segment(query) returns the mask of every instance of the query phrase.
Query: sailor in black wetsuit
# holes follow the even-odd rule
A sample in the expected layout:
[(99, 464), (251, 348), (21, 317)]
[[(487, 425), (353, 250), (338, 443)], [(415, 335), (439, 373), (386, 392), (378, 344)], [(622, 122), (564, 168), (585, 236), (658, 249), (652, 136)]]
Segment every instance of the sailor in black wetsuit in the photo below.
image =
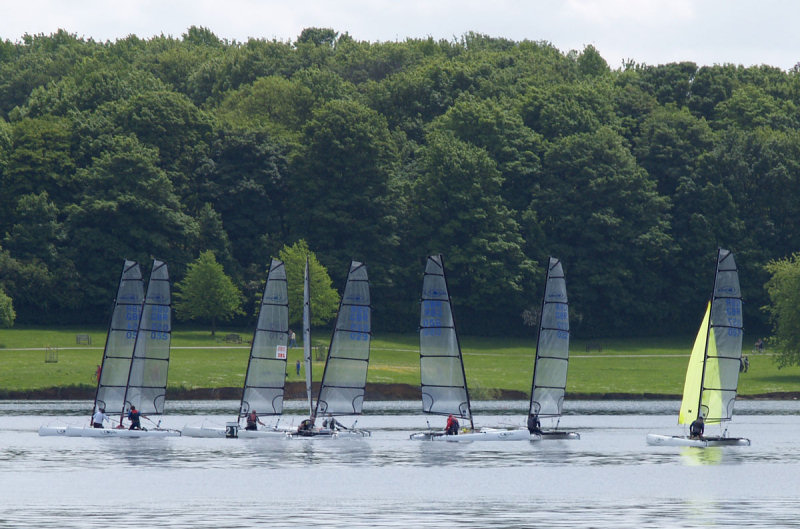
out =
[(696, 420), (691, 423), (690, 428), (690, 439), (702, 439), (704, 431), (704, 420), (702, 414)]
[(529, 415), (528, 419), (527, 424), (528, 429), (531, 434), (541, 434), (541, 429), (540, 422), (537, 415)]

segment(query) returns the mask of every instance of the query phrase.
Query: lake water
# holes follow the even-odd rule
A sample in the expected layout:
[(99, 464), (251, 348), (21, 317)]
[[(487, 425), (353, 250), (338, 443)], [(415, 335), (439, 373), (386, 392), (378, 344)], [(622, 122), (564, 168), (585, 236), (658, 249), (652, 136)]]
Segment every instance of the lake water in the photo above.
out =
[[(125, 527), (411, 527), (782, 527), (799, 526), (800, 454), (800, 401), (739, 401), (729, 434), (751, 438), (752, 446), (708, 449), (647, 446), (646, 433), (684, 433), (676, 423), (679, 401), (568, 401), (560, 427), (581, 432), (580, 441), (439, 443), (409, 441), (408, 434), (430, 426), (443, 427), (445, 418), (421, 415), (418, 402), (367, 403), (357, 426), (372, 430), (372, 437), (361, 440), (253, 440), (176, 438), (156, 439), (101, 439), (38, 437), (37, 428), (44, 424), (86, 424), (90, 401), (0, 401), (0, 527), (118, 528)], [(169, 401), (162, 426), (179, 429), (188, 424), (222, 426), (234, 416), (239, 402), (227, 401)], [(526, 402), (474, 403), (476, 426), (522, 426)], [(288, 402), (282, 425), (297, 424), (303, 417), (302, 402)]]

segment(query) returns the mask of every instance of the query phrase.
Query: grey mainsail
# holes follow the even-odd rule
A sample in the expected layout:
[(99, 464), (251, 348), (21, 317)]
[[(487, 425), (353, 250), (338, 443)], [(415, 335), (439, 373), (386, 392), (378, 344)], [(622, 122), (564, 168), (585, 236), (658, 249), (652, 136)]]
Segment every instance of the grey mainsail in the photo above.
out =
[(170, 352), (171, 330), (171, 291), (167, 264), (159, 260), (154, 260), (136, 338), (127, 384), (122, 415), (133, 405), (143, 414), (162, 414), (164, 408)]
[(560, 259), (549, 258), (547, 275), (540, 316), (529, 413), (533, 416), (544, 417), (559, 417), (562, 413), (567, 377), (569, 349), (569, 326), (568, 303), (564, 273)]
[(455, 324), (442, 255), (428, 256), (424, 275), (421, 304), (420, 333), (420, 368), (423, 411), (431, 414), (450, 415), (472, 420), (471, 410), (460, 345)]
[(364, 398), (370, 349), (371, 331), (371, 313), (369, 284), (366, 266), (362, 263), (352, 260), (331, 340), (314, 416), (356, 415), (361, 413)]
[(706, 423), (716, 423), (731, 420), (737, 391), (743, 334), (742, 303), (737, 267), (733, 255), (730, 251), (720, 248), (718, 254), (713, 295), (711, 305), (710, 322), (702, 381), (700, 401), (700, 409), (705, 418)]
[(240, 418), (255, 410), (260, 415), (278, 415), (282, 413), (286, 371), (288, 336), (288, 291), (285, 267), (283, 261), (272, 259), (259, 311), (258, 319), (252, 342), (239, 413)]
[(103, 355), (92, 415), (99, 409), (122, 410), (127, 383), (144, 297), (144, 289), (143, 280), (139, 264), (135, 261), (125, 260), (113, 308)]

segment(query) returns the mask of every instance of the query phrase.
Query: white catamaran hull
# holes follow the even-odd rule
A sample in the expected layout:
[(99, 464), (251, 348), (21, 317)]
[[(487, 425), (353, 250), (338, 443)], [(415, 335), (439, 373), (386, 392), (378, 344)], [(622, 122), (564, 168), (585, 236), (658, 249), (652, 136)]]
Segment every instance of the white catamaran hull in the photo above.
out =
[(300, 433), (296, 431), (289, 433), (289, 437), (293, 439), (307, 440), (326, 439), (358, 439), (371, 436), (371, 432), (364, 430), (339, 430), (333, 431), (326, 429), (321, 429), (309, 432)]
[(66, 436), (68, 426), (64, 425), (65, 426), (41, 426), (38, 432), (40, 436)]
[(532, 434), (526, 429), (509, 430), (503, 429), (495, 429), (485, 428), (478, 432), (466, 433), (455, 435), (446, 435), (442, 432), (418, 432), (410, 436), (410, 440), (431, 441), (458, 442), (489, 441), (538, 441), (542, 439), (542, 436), (538, 434)]
[(180, 431), (159, 429), (157, 430), (135, 430), (107, 428), (77, 427), (71, 426), (66, 428), (66, 436), (71, 437), (117, 438), (169, 437), (176, 437), (181, 435)]
[(556, 431), (548, 431), (546, 430), (539, 433), (541, 434), (542, 440), (580, 440), (580, 434), (576, 432)]
[(648, 445), (661, 446), (681, 446), (702, 447), (725, 446), (750, 446), (750, 440), (745, 438), (717, 437), (705, 437), (701, 439), (693, 439), (686, 436), (672, 436), (656, 434), (647, 434), (647, 441)]

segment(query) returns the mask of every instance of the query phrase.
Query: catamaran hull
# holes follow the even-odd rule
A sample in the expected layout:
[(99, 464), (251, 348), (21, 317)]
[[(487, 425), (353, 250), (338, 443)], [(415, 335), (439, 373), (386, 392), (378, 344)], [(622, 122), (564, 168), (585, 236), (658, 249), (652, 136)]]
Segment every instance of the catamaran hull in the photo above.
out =
[(325, 430), (319, 430), (321, 431), (307, 432), (301, 434), (295, 431), (288, 434), (289, 437), (293, 439), (306, 440), (341, 439), (359, 439), (371, 436), (371, 432), (364, 430), (339, 430), (335, 431)]
[(181, 432), (173, 430), (136, 430), (103, 428), (78, 427), (69, 426), (66, 430), (66, 436), (71, 437), (117, 438), (143, 438), (176, 437), (181, 435)]
[(511, 430), (497, 429), (484, 429), (478, 432), (466, 433), (455, 435), (446, 435), (442, 432), (418, 432), (410, 436), (410, 440), (429, 441), (460, 442), (487, 441), (538, 441), (542, 439), (542, 436), (538, 434), (532, 434), (526, 429)]
[(38, 432), (40, 436), (66, 436), (68, 426), (41, 426)]
[(745, 438), (717, 437), (705, 437), (702, 439), (693, 439), (686, 436), (671, 436), (656, 434), (647, 434), (647, 441), (648, 445), (659, 446), (684, 446), (699, 447), (730, 446), (750, 446), (750, 440)]
[(237, 438), (254, 439), (284, 439), (291, 433), (286, 430), (242, 430), (244, 429), (238, 431)]
[(541, 434), (542, 440), (580, 440), (580, 434), (576, 432), (550, 431), (542, 431)]
[(186, 426), (181, 430), (181, 434), (183, 437), (204, 438), (226, 438), (226, 432), (225, 428), (213, 427), (206, 427)]

